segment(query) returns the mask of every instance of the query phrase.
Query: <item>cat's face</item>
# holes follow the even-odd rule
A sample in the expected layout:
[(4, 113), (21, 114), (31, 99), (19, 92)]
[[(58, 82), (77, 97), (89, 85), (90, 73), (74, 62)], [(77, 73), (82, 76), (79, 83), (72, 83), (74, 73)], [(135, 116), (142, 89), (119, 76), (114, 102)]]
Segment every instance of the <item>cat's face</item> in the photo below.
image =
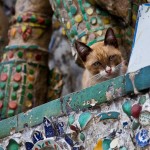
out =
[(110, 28), (109, 28), (106, 33), (104, 42), (98, 42), (90, 47), (89, 47), (84, 44), (80, 42), (76, 41), (76, 48), (78, 52), (78, 53), (83, 61), (85, 67), (91, 74), (92, 75), (100, 74), (103, 76), (110, 76), (110, 78), (119, 75), (119, 73), (118, 69), (119, 65), (123, 60), (121, 53), (118, 48), (118, 45), (117, 40), (112, 29)]
[(93, 75), (100, 73), (101, 75), (112, 76), (117, 73), (118, 73), (117, 71), (118, 67), (117, 67), (122, 61), (122, 56), (119, 50), (116, 48), (112, 46), (105, 46), (103, 42), (99, 42), (95, 44), (91, 47), (92, 50), (86, 58), (86, 61), (84, 63), (85, 68)]

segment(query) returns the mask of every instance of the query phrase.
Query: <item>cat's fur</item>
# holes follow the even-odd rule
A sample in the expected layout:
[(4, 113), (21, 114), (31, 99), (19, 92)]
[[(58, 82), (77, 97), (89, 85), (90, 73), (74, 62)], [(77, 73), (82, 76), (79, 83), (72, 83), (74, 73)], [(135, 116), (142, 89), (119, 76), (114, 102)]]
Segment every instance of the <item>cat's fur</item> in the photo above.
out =
[(83, 88), (86, 88), (87, 87), (111, 78), (118, 76), (126, 71), (126, 66), (122, 62), (124, 61), (121, 53), (119, 50), (117, 40), (112, 29), (110, 28), (108, 28), (108, 29), (105, 36), (105, 40), (102, 42), (98, 42), (90, 47), (89, 47), (82, 43), (78, 41), (75, 42), (75, 46), (77, 50), (79, 55), (83, 61), (83, 62), (85, 69), (84, 74), (83, 72), (82, 84)]

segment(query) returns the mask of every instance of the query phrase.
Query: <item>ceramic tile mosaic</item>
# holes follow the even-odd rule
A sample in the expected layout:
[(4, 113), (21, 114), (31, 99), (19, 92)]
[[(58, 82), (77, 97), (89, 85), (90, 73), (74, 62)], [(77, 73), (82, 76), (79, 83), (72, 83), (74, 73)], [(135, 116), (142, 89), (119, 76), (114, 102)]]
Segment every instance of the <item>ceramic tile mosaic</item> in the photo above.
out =
[(115, 150), (148, 150), (150, 147), (150, 97), (148, 92), (147, 94), (138, 96), (133, 99), (129, 97), (121, 98), (114, 102), (101, 105), (94, 109), (94, 107), (88, 110), (75, 112), (70, 112), (68, 116), (60, 117), (50, 117), (52, 118), (44, 117), (43, 119), (43, 123), (40, 125), (33, 128), (26, 126), (22, 132), (18, 133), (13, 133), (8, 137), (0, 141), (0, 145), (4, 149), (9, 146), (14, 145), (14, 146), (18, 145), (19, 149), (24, 150), (39, 150), (46, 149), (73, 150), (110, 150), (108, 149)]

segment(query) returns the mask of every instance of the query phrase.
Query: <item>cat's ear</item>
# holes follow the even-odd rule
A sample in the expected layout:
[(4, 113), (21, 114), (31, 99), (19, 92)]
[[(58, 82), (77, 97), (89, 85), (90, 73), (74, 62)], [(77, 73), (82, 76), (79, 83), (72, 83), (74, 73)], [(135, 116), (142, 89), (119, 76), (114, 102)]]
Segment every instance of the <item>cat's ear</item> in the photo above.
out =
[(76, 40), (75, 41), (75, 47), (79, 55), (84, 62), (85, 62), (87, 57), (90, 53), (92, 50), (92, 49), (85, 44)]
[(113, 30), (112, 28), (108, 28), (106, 32), (104, 43), (106, 45), (115, 46), (113, 47), (118, 48), (118, 43)]

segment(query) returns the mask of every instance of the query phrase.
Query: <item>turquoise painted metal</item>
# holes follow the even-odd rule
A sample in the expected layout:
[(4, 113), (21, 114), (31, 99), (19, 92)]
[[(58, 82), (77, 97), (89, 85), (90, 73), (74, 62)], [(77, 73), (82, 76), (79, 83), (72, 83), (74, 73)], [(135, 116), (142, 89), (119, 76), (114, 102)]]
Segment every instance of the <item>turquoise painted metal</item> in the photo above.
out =
[[(130, 93), (133, 93), (133, 87), (129, 78), (129, 74), (126, 75), (118, 77), (98, 84), (74, 93), (65, 96), (50, 102), (37, 107), (30, 110), (24, 113), (21, 113), (17, 115), (4, 120), (0, 121), (0, 138), (2, 138), (8, 136), (12, 130), (16, 132), (23, 130), (24, 126), (27, 125), (30, 127), (32, 127), (41, 123), (42, 123), (43, 119), (44, 116), (48, 117), (55, 116), (59, 116), (68, 115), (69, 112), (79, 110), (83, 110), (81, 109), (92, 107), (89, 103), (85, 103), (90, 100), (93, 99), (97, 102), (97, 106), (99, 104), (105, 103), (109, 101), (109, 102), (116, 99), (126, 95)], [(139, 71), (138, 75), (135, 76), (135, 85), (138, 91), (146, 89), (150, 87), (150, 66), (144, 68)], [(107, 92), (108, 93), (109, 93), (110, 87), (112, 87), (114, 92), (112, 93), (114, 97), (108, 98)]]
[[(136, 75), (135, 73), (135, 78), (134, 82), (135, 86), (138, 90), (139, 91), (146, 89), (150, 87), (150, 66), (146, 66), (148, 67), (145, 67), (139, 70), (141, 71), (137, 71)], [(125, 88), (126, 93), (133, 93), (134, 89), (133, 91), (133, 86), (131, 81), (129, 77), (129, 75), (128, 73), (125, 77), (125, 83), (126, 81)]]

